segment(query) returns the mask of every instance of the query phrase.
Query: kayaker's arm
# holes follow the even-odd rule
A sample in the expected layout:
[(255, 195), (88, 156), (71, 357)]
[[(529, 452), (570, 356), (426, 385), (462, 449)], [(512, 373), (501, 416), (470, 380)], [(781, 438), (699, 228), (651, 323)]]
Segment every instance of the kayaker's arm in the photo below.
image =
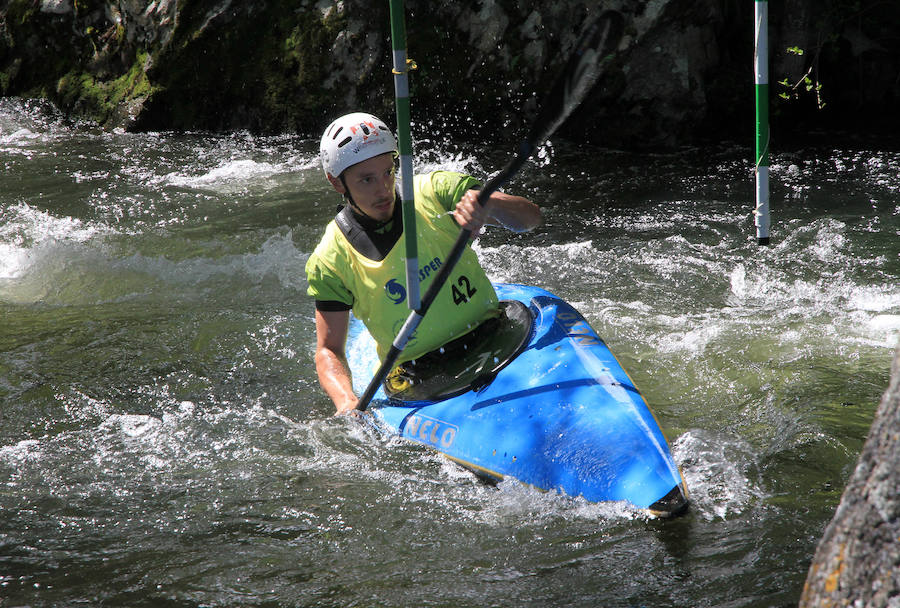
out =
[(349, 311), (326, 311), (316, 310), (317, 346), (315, 356), (316, 369), (320, 384), (334, 403), (338, 414), (342, 414), (354, 411), (358, 398), (352, 389), (352, 379), (345, 353), (345, 346), (349, 328)]
[(476, 236), (484, 224), (501, 226), (515, 232), (526, 232), (532, 230), (542, 223), (542, 215), (539, 207), (529, 200), (523, 197), (499, 192), (493, 192), (484, 208), (477, 203), (478, 190), (468, 190), (457, 204), (454, 213), (454, 217), (461, 228), (468, 229)]

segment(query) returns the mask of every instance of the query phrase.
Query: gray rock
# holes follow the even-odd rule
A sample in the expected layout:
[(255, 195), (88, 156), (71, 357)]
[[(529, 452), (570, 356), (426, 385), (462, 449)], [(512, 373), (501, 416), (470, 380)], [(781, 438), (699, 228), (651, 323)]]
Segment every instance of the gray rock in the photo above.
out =
[(900, 608), (900, 348), (893, 362), (890, 384), (882, 399), (856, 468), (844, 492), (838, 508), (821, 540), (809, 571), (800, 606), (818, 608), (832, 606), (892, 608)]

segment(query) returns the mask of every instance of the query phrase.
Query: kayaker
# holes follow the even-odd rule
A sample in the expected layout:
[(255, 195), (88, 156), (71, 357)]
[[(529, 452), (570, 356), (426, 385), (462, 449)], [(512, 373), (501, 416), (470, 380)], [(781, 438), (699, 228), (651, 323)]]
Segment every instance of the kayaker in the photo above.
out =
[[(344, 202), (306, 264), (309, 294), (315, 298), (317, 342), (315, 360), (319, 382), (335, 405), (338, 414), (353, 412), (358, 400), (345, 354), (350, 310), (364, 322), (375, 341), (379, 356), (383, 357), (409, 313), (405, 285), (405, 248), (401, 242), (403, 227), (400, 198), (395, 186), (397, 147), (396, 138), (383, 121), (368, 113), (351, 113), (337, 119), (328, 126), (321, 139), (320, 154), (325, 176)], [(484, 207), (477, 204), (478, 179), (451, 171), (437, 171), (414, 177), (419, 274), (423, 293), (463, 227), (478, 235), (484, 225), (499, 225), (516, 232), (531, 231), (543, 221), (539, 207), (524, 197), (495, 192)], [(399, 358), (399, 365), (459, 340), (487, 320), (500, 315), (497, 295), (472, 249), (468, 246), (449, 278)]]

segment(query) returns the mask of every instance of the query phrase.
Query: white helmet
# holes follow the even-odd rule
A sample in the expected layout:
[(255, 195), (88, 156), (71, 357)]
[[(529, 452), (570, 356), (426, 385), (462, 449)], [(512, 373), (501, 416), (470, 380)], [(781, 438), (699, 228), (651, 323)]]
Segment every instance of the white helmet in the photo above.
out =
[(345, 115), (333, 121), (324, 132), (320, 145), (320, 155), (326, 176), (339, 177), (347, 167), (388, 152), (398, 155), (398, 149), (395, 137), (382, 120), (370, 114), (358, 112)]

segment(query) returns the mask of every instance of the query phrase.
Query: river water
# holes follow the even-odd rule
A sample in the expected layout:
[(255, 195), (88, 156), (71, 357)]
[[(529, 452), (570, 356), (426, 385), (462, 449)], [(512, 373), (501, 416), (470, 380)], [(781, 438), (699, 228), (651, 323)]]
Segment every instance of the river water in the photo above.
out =
[[(304, 263), (338, 202), (321, 178), (314, 141), (293, 136), (105, 133), (89, 125), (70, 124), (42, 105), (3, 99), (0, 112), (0, 606), (789, 606), (797, 603), (813, 552), (850, 476), (883, 390), (900, 332), (900, 154), (883, 150), (812, 148), (774, 154), (772, 170), (772, 245), (757, 247), (752, 217), (753, 180), (749, 146), (713, 146), (663, 154), (637, 154), (556, 144), (545, 147), (509, 187), (543, 206), (547, 223), (528, 236), (490, 230), (475, 247), (493, 280), (537, 284), (574, 303), (602, 335), (645, 395), (669, 439), (692, 496), (691, 512), (677, 520), (654, 520), (626, 507), (537, 492), (510, 480), (491, 488), (429, 451), (338, 417), (315, 381), (313, 307), (305, 291)], [(419, 139), (417, 169), (462, 169), (484, 178), (507, 161), (507, 153)]]

